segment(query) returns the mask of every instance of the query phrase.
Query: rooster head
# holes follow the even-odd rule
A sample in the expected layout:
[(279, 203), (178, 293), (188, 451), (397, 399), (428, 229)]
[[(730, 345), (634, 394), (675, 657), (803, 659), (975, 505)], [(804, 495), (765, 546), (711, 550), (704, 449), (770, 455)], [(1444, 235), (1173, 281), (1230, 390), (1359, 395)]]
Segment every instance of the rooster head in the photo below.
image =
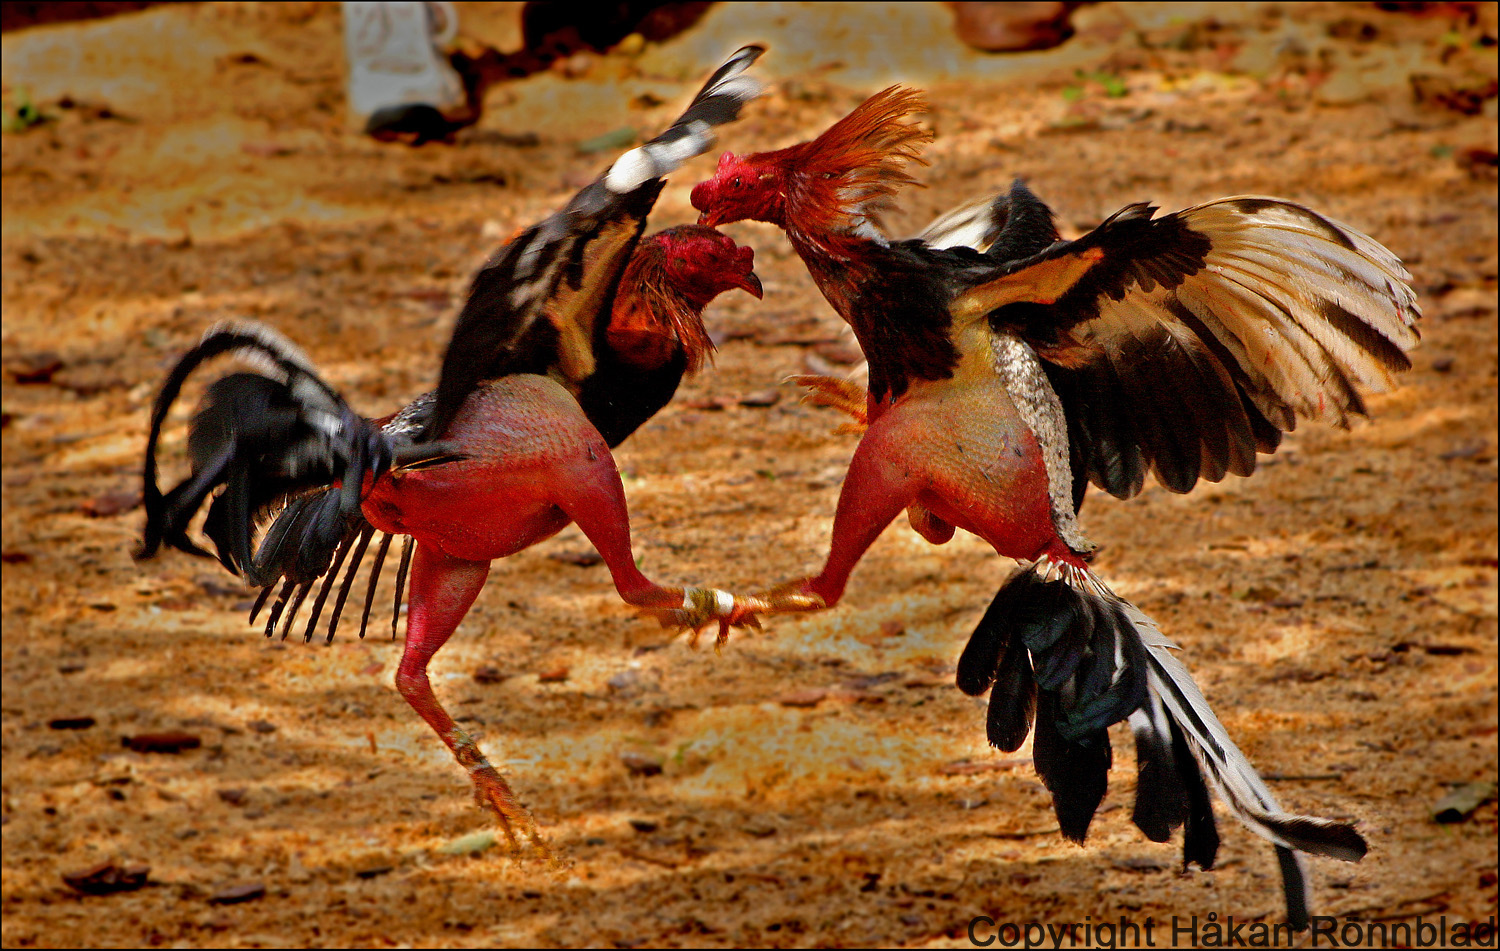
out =
[(687, 299), (700, 306), (704, 306), (719, 294), (732, 289), (741, 289), (757, 298), (763, 298), (763, 288), (754, 270), (754, 251), (750, 248), (737, 245), (732, 239), (711, 227), (696, 224), (679, 226), (659, 232), (647, 240), (659, 244), (665, 254), (664, 264), (667, 280)]
[(713, 177), (696, 185), (691, 192), (691, 204), (702, 213), (699, 220), (701, 224), (712, 226), (745, 219), (781, 224), (784, 216), (786, 196), (784, 170), (775, 163), (758, 161), (761, 155), (737, 156), (731, 152), (724, 152)]
[(641, 367), (659, 367), (679, 351), (686, 357), (689, 374), (699, 370), (715, 349), (702, 319), (703, 308), (722, 292), (738, 288), (760, 299), (763, 293), (761, 282), (753, 270), (754, 250), (736, 245), (734, 241), (709, 226), (689, 224), (663, 230), (642, 240), (623, 277), (621, 286), (630, 290), (617, 295), (606, 337), (619, 358)]
[(905, 167), (912, 163), (924, 164), (919, 152), (933, 135), (912, 118), (927, 107), (918, 92), (895, 85), (871, 97), (813, 140), (775, 151), (739, 156), (725, 152), (713, 177), (695, 186), (690, 196), (703, 224), (716, 225), (746, 219), (762, 221), (802, 233), (818, 243), (834, 232), (861, 232), (867, 224), (875, 224), (897, 189), (916, 183)]

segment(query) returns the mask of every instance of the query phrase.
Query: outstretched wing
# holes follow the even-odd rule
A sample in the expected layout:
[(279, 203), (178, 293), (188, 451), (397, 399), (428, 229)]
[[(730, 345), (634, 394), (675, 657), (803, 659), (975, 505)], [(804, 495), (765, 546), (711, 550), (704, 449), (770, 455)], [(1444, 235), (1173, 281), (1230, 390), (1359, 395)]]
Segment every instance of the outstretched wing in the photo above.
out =
[(594, 370), (594, 320), (607, 312), (624, 269), (644, 230), (646, 218), (663, 186), (662, 177), (713, 146), (713, 127), (735, 120), (743, 105), (761, 92), (761, 82), (743, 73), (764, 51), (758, 46), (745, 46), (715, 72), (684, 112), (664, 134), (624, 154), (558, 212), (527, 230), (502, 249), (476, 277), (445, 354), (435, 404), (423, 438), (438, 437), (469, 394), (482, 381), (516, 373), (548, 373), (573, 389)]
[(1384, 391), (1395, 373), (1409, 368), (1420, 313), (1408, 272), (1390, 251), (1356, 230), (1290, 202), (1258, 197), (1225, 198), (1154, 219), (1149, 205), (1129, 205), (1088, 235), (1004, 266), (1005, 273), (958, 294), (950, 310), (959, 321), (987, 315), (995, 331), (1019, 334), (1039, 354), (1069, 418), (1069, 437), (1085, 458), (1090, 481), (1122, 499), (1138, 493), (1149, 468), (1166, 488), (1185, 493), (1201, 478), (1212, 481), (1253, 472), (1257, 452), (1272, 452), (1300, 416), (1343, 426), (1366, 410), (1359, 390)]

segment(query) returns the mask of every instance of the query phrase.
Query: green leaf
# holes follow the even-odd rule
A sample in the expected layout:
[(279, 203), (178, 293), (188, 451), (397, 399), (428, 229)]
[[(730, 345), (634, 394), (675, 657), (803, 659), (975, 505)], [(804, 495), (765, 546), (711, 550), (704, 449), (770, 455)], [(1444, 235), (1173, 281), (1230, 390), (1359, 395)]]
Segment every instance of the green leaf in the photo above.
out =
[(17, 94), (17, 101), (13, 109), (7, 110), (3, 118), (3, 130), (8, 133), (16, 133), (48, 121), (53, 118), (40, 110), (32, 101), (27, 91), (19, 90)]

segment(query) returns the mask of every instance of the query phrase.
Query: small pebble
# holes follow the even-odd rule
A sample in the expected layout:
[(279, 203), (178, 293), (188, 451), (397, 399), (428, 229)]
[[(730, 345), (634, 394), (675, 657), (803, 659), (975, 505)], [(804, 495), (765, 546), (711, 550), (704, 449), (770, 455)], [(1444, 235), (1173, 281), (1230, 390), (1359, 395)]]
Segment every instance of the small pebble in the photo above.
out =
[(751, 408), (768, 408), (777, 404), (781, 397), (780, 391), (773, 389), (766, 389), (744, 394), (739, 401), (740, 405)]
[(136, 752), (145, 753), (177, 753), (185, 750), (199, 748), (202, 744), (199, 736), (182, 732), (164, 732), (152, 734), (142, 734), (130, 737), (122, 737), (122, 745)]
[(230, 886), (221, 890), (208, 898), (208, 903), (217, 905), (234, 904), (251, 901), (264, 897), (266, 890), (264, 883), (250, 882)]
[(142, 496), (139, 491), (130, 490), (102, 494), (84, 503), (81, 508), (84, 514), (96, 518), (112, 517), (133, 510), (141, 504)]
[(663, 765), (658, 759), (638, 752), (628, 751), (620, 754), (620, 760), (630, 774), (638, 776), (653, 776), (660, 775), (663, 771)]
[(629, 689), (637, 685), (641, 679), (638, 670), (628, 669), (609, 677), (606, 683), (612, 690), (621, 691)]
[(63, 881), (72, 888), (84, 894), (95, 895), (104, 895), (140, 889), (146, 885), (150, 869), (147, 865), (122, 866), (112, 862), (107, 862), (91, 867), (62, 875)]
[(235, 788), (223, 789), (217, 790), (217, 796), (223, 801), (233, 806), (241, 806), (247, 801), (248, 791), (245, 787), (237, 787)]
[(457, 838), (446, 843), (436, 849), (439, 853), (449, 855), (469, 855), (481, 853), (495, 846), (498, 841), (495, 832), (486, 830)]
[(777, 701), (781, 706), (796, 707), (814, 707), (828, 697), (830, 691), (820, 688), (809, 689), (789, 692), (778, 697)]
[(93, 727), (96, 723), (95, 717), (87, 716), (69, 717), (56, 718), (49, 721), (48, 726), (55, 730), (81, 730)]

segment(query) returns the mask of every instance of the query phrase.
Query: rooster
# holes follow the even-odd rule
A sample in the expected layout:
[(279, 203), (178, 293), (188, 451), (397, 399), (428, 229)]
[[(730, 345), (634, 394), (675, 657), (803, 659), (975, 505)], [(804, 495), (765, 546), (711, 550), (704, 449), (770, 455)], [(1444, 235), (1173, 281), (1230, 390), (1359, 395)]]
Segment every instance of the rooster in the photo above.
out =
[[(546, 852), (530, 815), (473, 740), (445, 711), (431, 689), (426, 666), (463, 619), (484, 584), (492, 560), (516, 553), (576, 522), (601, 555), (623, 600), (682, 626), (755, 624), (755, 604), (717, 589), (664, 587), (635, 567), (623, 488), (610, 450), (666, 404), (685, 375), (700, 368), (713, 349), (700, 316), (710, 300), (733, 288), (761, 297), (752, 252), (705, 225), (685, 225), (640, 238), (665, 174), (712, 145), (712, 127), (732, 120), (761, 85), (744, 72), (762, 50), (747, 46), (718, 70), (668, 132), (624, 155), (557, 213), (517, 236), (477, 275), (446, 352), (437, 388), (385, 419), (369, 421), (353, 411), (294, 344), (271, 328), (247, 322), (214, 328), (172, 368), (154, 405), (144, 467), (145, 531), (138, 557), (150, 557), (163, 545), (208, 556), (188, 535), (189, 523), (207, 502), (204, 530), (225, 567), (263, 590), (251, 620), (272, 597), (265, 633), (286, 635), (306, 597), (318, 587), (304, 636), (309, 638), (337, 583), (327, 636), (330, 641), (360, 565), (376, 533), (384, 533), (369, 574), (361, 637), (392, 535), (407, 536), (396, 580), (396, 612), (410, 570), (410, 601), (405, 648), (395, 678), (400, 693), (446, 743), (515, 848), (524, 840)], [(190, 374), (204, 362), (228, 353), (246, 359), (256, 371), (231, 373), (210, 383), (187, 436), (192, 475), (164, 494), (157, 484), (157, 453), (162, 426)], [(280, 507), (256, 549), (257, 523)]]
[(1128, 719), (1135, 733), (1139, 770), (1134, 822), (1155, 842), (1184, 826), (1184, 862), (1211, 869), (1219, 842), (1207, 789), (1212, 786), (1240, 820), (1276, 845), (1290, 921), (1301, 930), (1309, 920), (1300, 851), (1357, 862), (1368, 846), (1349, 824), (1285, 813), (1231, 739), (1154, 621), (1110, 590), (1088, 565), (1094, 549), (1076, 519), (1088, 482), (1122, 499), (1137, 494), (1149, 469), (1172, 492), (1254, 471), (1258, 453), (1271, 453), (1299, 416), (1344, 426), (1365, 409), (1359, 388), (1382, 389), (1409, 363), (1419, 309), (1400, 260), (1367, 236), (1299, 205), (1270, 198), (1226, 198), (1158, 217), (1145, 203), (1128, 206), (1076, 241), (1061, 241), (1050, 209), (1020, 182), (999, 198), (960, 209), (912, 240), (891, 240), (878, 222), (930, 135), (908, 118), (925, 108), (917, 92), (897, 86), (877, 93), (814, 140), (769, 153), (722, 156), (715, 174), (690, 196), (706, 226), (754, 219), (781, 227), (829, 303), (850, 325), (868, 360), (868, 391), (848, 381), (811, 378), (812, 400), (846, 409), (864, 430), (837, 501), (829, 556), (820, 574), (780, 588), (782, 603), (810, 610), (836, 605), (858, 560), (903, 508), (917, 533), (942, 545), (961, 527), (1025, 566), (1003, 583), (959, 658), (957, 685), (972, 696), (991, 688), (986, 731), (992, 745), (1013, 752), (1032, 734), (1035, 767), (1050, 792), (1062, 835), (1081, 844), (1104, 794), (1112, 756), (1107, 727)]

